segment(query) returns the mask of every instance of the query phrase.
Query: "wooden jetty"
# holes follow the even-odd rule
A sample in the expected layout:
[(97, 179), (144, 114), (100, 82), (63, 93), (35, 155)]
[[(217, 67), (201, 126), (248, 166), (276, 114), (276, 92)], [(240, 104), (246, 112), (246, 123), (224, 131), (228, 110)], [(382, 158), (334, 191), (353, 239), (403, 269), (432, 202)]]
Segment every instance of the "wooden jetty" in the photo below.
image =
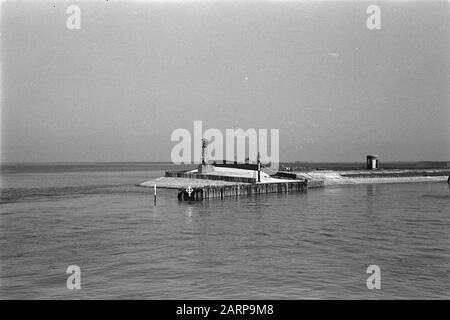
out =
[(208, 199), (229, 197), (259, 195), (271, 193), (305, 192), (309, 189), (320, 188), (330, 185), (376, 183), (387, 183), (433, 181), (446, 181), (450, 184), (450, 174), (448, 169), (415, 169), (355, 170), (336, 171), (332, 170), (316, 170), (304, 172), (284, 172), (280, 171), (271, 175), (261, 173), (261, 181), (253, 171), (239, 168), (224, 171), (216, 168), (212, 171), (205, 172), (199, 170), (173, 171), (166, 171), (164, 176), (139, 184), (145, 187), (152, 187), (156, 185), (161, 188), (178, 190), (178, 200), (183, 201), (198, 201)]
[(213, 186), (209, 185), (200, 187), (188, 188), (178, 188), (178, 200), (183, 201), (196, 201), (213, 198), (221, 198), (233, 196), (243, 196), (264, 194), (273, 193), (303, 192), (307, 192), (308, 184), (307, 179), (303, 180), (295, 180), (287, 182), (255, 183), (257, 184), (242, 184), (219, 186)]
[[(206, 164), (203, 158), (197, 170), (173, 171), (166, 171), (164, 176), (141, 184), (141, 186), (153, 186), (157, 185), (161, 188), (174, 189), (178, 190), (178, 200), (183, 201), (198, 201), (206, 199), (258, 195), (272, 193), (307, 192), (309, 185), (309, 179), (304, 177), (300, 177), (295, 174), (284, 173), (270, 174), (262, 171), (258, 156), (258, 163), (254, 168), (246, 164), (236, 165), (223, 167)], [(320, 187), (324, 185), (313, 179), (311, 181), (311, 187)]]

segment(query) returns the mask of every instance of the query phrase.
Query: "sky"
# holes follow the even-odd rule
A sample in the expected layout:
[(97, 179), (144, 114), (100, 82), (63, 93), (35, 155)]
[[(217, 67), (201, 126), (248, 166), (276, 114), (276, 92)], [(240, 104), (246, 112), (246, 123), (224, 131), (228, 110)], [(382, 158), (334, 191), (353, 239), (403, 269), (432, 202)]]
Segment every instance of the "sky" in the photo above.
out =
[[(204, 129), (251, 128), (280, 129), (280, 161), (338, 161), (363, 162), (367, 154), (379, 154), (382, 161), (446, 161), (450, 159), (449, 60), (448, 1), (249, 1), (110, 1), (5, 1), (1, 7), (1, 162), (35, 162), (170, 161), (171, 150), (177, 143), (170, 140), (173, 130), (184, 128), (192, 132), (194, 120), (202, 120)], [(66, 25), (68, 5), (77, 4), (82, 12), (80, 29), (69, 30)], [(380, 6), (381, 29), (367, 29), (367, 7), (372, 4)]]

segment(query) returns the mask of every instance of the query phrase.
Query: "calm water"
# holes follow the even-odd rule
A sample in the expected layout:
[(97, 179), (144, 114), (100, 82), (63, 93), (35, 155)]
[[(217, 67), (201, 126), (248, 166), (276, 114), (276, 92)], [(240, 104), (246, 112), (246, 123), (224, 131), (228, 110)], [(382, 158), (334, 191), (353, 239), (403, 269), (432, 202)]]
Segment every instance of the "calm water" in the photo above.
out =
[[(255, 299), (264, 298), (294, 299), (311, 298), (450, 298), (450, 245), (450, 189), (446, 183), (389, 184), (343, 186), (312, 190), (305, 194), (295, 194), (219, 199), (195, 203), (181, 203), (176, 200), (176, 191), (160, 190), (157, 205), (153, 205), (152, 189), (140, 188), (134, 184), (162, 175), (163, 165), (115, 164), (84, 165), (12, 166), (3, 170), (0, 239), (0, 298), (65, 298), (169, 298)], [(366, 286), (366, 267), (376, 263), (381, 269), (381, 290), (368, 290)], [(81, 268), (81, 290), (67, 290), (66, 285), (66, 267), (74, 264)]]

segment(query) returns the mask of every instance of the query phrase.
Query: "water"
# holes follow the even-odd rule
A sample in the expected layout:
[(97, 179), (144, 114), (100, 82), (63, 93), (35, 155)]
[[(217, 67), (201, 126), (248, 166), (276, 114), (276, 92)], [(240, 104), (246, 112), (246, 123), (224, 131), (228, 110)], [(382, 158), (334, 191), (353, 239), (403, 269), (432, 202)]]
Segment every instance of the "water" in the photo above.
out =
[[(178, 202), (174, 190), (159, 190), (157, 206), (153, 205), (153, 189), (136, 187), (135, 184), (161, 175), (165, 166), (159, 164), (72, 165), (11, 166), (3, 168), (0, 238), (0, 298), (53, 299), (106, 298), (189, 299), (260, 299), (265, 298), (288, 299), (328, 298), (347, 299), (431, 298), (446, 299), (450, 298), (449, 267), (449, 223), (450, 191), (447, 183), (419, 183), (340, 186), (311, 190), (306, 194), (276, 194), (250, 197), (218, 199), (202, 202)], [(376, 263), (381, 269), (381, 290), (368, 290), (366, 286), (366, 267)], [(68, 265), (78, 265), (81, 269), (81, 290), (67, 290), (66, 285)]]

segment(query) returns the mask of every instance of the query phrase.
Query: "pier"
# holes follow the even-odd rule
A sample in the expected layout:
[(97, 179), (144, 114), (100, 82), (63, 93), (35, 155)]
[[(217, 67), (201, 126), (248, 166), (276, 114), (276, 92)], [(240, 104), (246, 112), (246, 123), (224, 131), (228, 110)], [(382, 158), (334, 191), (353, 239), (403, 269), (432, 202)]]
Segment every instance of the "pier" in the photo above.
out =
[(366, 170), (356, 170), (336, 171), (332, 170), (294, 171), (274, 171), (262, 164), (258, 153), (256, 164), (244, 163), (227, 163), (223, 160), (223, 164), (208, 164), (205, 159), (206, 140), (202, 138), (202, 157), (201, 162), (196, 170), (172, 171), (166, 171), (163, 177), (145, 182), (139, 186), (155, 187), (155, 197), (154, 201), (156, 205), (156, 187), (178, 190), (177, 197), (179, 201), (199, 201), (207, 199), (259, 195), (273, 193), (306, 192), (312, 188), (320, 188), (328, 185), (347, 184), (376, 183), (405, 182), (438, 181), (446, 179), (450, 184), (450, 176), (447, 169), (400, 170), (396, 169), (385, 170), (380, 169), (378, 156), (372, 155), (367, 155)]
[[(161, 188), (178, 190), (178, 200), (183, 201), (198, 201), (208, 199), (229, 197), (259, 195), (271, 193), (306, 192), (310, 189), (326, 187), (332, 185), (342, 185), (376, 183), (428, 182), (450, 182), (450, 174), (448, 169), (415, 169), (355, 170), (336, 171), (332, 170), (316, 170), (304, 172), (278, 172), (271, 176), (261, 172), (261, 182), (257, 182), (257, 174), (254, 170), (234, 169), (215, 167), (213, 171), (206, 173), (200, 173), (196, 170), (186, 171), (167, 171), (164, 176), (139, 184), (144, 187), (152, 187), (156, 185)], [(187, 191), (188, 187), (192, 187), (192, 193)]]
[(173, 189), (178, 189), (177, 199), (181, 201), (198, 201), (217, 198), (247, 196), (276, 193), (307, 192), (308, 188), (320, 187), (324, 185), (315, 179), (310, 179), (292, 174), (274, 174), (270, 175), (260, 170), (260, 167), (256, 166), (256, 170), (252, 166), (234, 165), (230, 167), (208, 165), (200, 164), (196, 170), (174, 171), (166, 171), (163, 177), (158, 178), (139, 184), (147, 187), (156, 185), (160, 188)]

